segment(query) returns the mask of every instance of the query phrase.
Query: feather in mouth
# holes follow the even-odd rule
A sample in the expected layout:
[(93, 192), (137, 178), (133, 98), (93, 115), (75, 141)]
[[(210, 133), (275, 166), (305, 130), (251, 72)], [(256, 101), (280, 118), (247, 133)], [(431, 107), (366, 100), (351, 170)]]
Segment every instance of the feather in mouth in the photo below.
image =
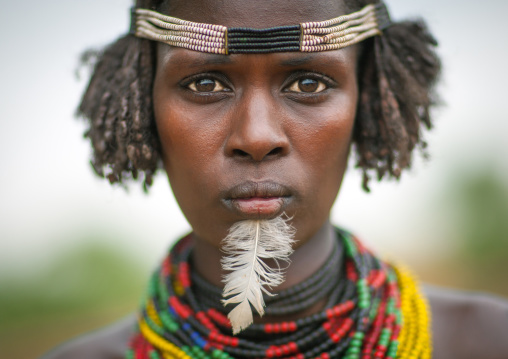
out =
[(273, 268), (267, 265), (263, 260), (274, 259), (276, 263), (283, 261), (289, 262), (289, 257), (293, 251), (295, 229), (288, 223), (289, 219), (282, 215), (268, 220), (246, 220), (235, 223), (231, 228), (228, 235), (222, 242), (222, 249), (226, 256), (221, 261), (223, 270), (230, 272), (222, 278), (225, 285), (223, 292), (223, 305), (238, 304), (228, 315), (235, 335), (253, 323), (253, 314), (251, 305), (261, 317), (264, 313), (264, 307), (263, 292), (269, 295), (273, 295), (268, 290), (281, 284), (284, 280), (284, 273), (281, 267)]

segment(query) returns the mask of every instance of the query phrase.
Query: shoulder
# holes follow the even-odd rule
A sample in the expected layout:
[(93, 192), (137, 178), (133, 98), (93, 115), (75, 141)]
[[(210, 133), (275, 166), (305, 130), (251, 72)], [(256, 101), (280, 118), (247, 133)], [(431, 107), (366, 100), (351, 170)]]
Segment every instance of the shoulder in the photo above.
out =
[(83, 359), (87, 358), (102, 359), (116, 359), (124, 358), (129, 339), (133, 335), (136, 318), (134, 314), (125, 318), (106, 327), (74, 339), (59, 346), (39, 359)]
[(462, 358), (504, 359), (508, 358), (508, 301), (499, 297), (482, 293), (474, 293), (449, 290), (435, 287), (425, 287), (425, 291), (429, 300), (432, 314), (432, 323), (434, 352), (433, 359)]

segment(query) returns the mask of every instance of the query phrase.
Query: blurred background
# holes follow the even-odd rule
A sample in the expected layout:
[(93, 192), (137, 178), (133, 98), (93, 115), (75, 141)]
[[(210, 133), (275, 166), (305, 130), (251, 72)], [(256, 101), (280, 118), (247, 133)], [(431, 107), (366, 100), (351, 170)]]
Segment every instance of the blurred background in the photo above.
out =
[[(78, 77), (76, 71), (80, 53), (90, 47), (101, 47), (128, 30), (130, 0), (46, 1), (27, 0), (17, 2), (2, 1), (0, 16), (0, 42), (2, 46), (0, 73), (0, 159), (2, 166), (0, 179), (0, 357), (35, 358), (55, 345), (76, 335), (108, 323), (135, 310), (148, 275), (173, 240), (190, 229), (180, 213), (164, 176), (159, 175), (148, 195), (143, 194), (138, 184), (125, 191), (95, 177), (89, 164), (90, 146), (83, 138), (84, 125), (73, 116), (86, 82), (86, 70)], [(462, 289), (487, 291), (508, 297), (508, 139), (507, 73), (504, 62), (508, 52), (508, 24), (503, 17), (508, 11), (508, 1), (486, 0), (480, 4), (469, 0), (424, 1), (386, 0), (395, 19), (423, 16), (438, 39), (444, 64), (443, 80), (440, 87), (445, 105), (435, 111), (435, 129), (426, 135), (431, 155), (429, 162), (415, 157), (413, 169), (398, 182), (374, 183), (370, 195), (360, 189), (361, 177), (351, 165), (333, 214), (333, 221), (353, 231), (383, 255), (403, 260), (427, 283)]]

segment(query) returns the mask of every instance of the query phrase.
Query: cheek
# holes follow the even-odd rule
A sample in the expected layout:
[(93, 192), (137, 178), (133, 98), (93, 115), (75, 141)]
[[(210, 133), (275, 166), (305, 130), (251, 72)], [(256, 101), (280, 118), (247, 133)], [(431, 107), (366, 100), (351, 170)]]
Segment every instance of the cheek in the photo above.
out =
[(328, 218), (330, 210), (339, 190), (347, 164), (356, 113), (356, 91), (344, 93), (340, 99), (330, 104), (305, 113), (305, 118), (312, 120), (296, 126), (300, 130), (294, 133), (294, 149), (304, 168), (300, 171), (301, 177), (306, 182), (301, 184), (307, 189), (308, 202), (306, 218), (316, 218), (315, 226), (321, 225), (321, 221)]
[(210, 175), (207, 171), (212, 171), (214, 167), (210, 160), (222, 145), (221, 126), (217, 123), (223, 116), (219, 114), (208, 112), (194, 110), (184, 101), (175, 96), (161, 94), (154, 97), (154, 106), (157, 129), (163, 151), (164, 166), (171, 181), (175, 176), (182, 175), (192, 176), (198, 172), (204, 175)]
[[(325, 105), (318, 108), (307, 110), (305, 113), (301, 114), (301, 118), (310, 119), (293, 127), (300, 130), (294, 133), (295, 141), (294, 139), (295, 148), (303, 160), (314, 169), (315, 173), (321, 176), (330, 172), (341, 177), (343, 170), (346, 166), (349, 152), (356, 113), (356, 100), (357, 98), (356, 87), (352, 87), (351, 91), (342, 93), (335, 101), (331, 101)], [(321, 179), (335, 181), (337, 176), (331, 175)]]

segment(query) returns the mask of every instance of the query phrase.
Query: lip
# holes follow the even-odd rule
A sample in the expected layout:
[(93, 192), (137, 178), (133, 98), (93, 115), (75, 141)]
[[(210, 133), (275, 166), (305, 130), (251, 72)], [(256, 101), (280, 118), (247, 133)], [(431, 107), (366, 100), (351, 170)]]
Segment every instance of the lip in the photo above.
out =
[(246, 181), (235, 186), (224, 192), (222, 196), (222, 202), (227, 208), (237, 214), (241, 217), (247, 219), (269, 219), (281, 215), (292, 199), (292, 190), (287, 186), (271, 181), (263, 181), (259, 182), (251, 181)]

